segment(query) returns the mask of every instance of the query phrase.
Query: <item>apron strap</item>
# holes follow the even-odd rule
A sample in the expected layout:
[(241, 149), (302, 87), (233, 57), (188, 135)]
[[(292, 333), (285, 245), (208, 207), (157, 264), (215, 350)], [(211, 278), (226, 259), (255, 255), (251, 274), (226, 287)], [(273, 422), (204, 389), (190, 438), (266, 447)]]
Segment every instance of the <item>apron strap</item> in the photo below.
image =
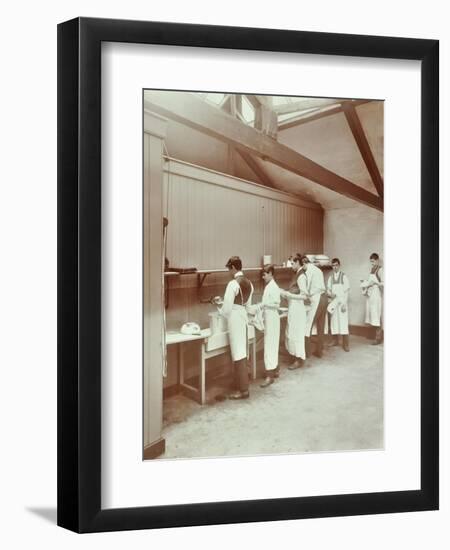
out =
[(375, 274), (376, 278), (377, 278), (378, 282), (381, 282), (381, 279), (378, 272), (381, 266), (378, 266), (374, 269), (370, 271), (372, 272), (370, 273)]
[(339, 272), (339, 275), (337, 281), (335, 281), (334, 276), (334, 272), (333, 272), (330, 277), (331, 277), (331, 290), (334, 284), (343, 284), (343, 280), (344, 274), (343, 272)]

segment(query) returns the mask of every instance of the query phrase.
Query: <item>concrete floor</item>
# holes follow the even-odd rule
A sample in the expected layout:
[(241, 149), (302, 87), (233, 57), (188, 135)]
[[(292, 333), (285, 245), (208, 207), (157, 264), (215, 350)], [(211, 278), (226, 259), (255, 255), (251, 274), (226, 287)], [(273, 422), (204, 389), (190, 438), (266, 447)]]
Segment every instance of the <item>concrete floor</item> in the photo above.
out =
[[(274, 384), (264, 389), (260, 388), (261, 378), (251, 382), (249, 400), (216, 402), (215, 396), (227, 390), (230, 379), (220, 378), (207, 384), (208, 404), (203, 406), (179, 394), (164, 401), (164, 422), (163, 435), (166, 440), (166, 451), (160, 459), (296, 453), (348, 450), (379, 449), (383, 447), (383, 345), (372, 346), (368, 339), (351, 335), (350, 340), (351, 352), (345, 353), (340, 346), (327, 348), (322, 360), (314, 357), (307, 361), (307, 366), (295, 371), (287, 371), (290, 358), (280, 355), (281, 374)], [(262, 372), (262, 362), (258, 363), (258, 372)]]

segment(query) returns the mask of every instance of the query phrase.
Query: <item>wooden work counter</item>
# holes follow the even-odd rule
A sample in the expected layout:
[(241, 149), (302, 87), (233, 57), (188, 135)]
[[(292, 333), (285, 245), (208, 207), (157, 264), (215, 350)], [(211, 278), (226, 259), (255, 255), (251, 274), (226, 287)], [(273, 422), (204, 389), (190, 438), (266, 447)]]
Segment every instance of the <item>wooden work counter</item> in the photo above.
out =
[[(165, 338), (166, 342), (166, 346), (173, 345), (178, 345), (179, 371), (179, 375), (180, 385), (184, 394), (189, 397), (197, 401), (202, 405), (206, 403), (206, 361), (211, 358), (220, 355), (229, 351), (229, 347), (228, 332), (223, 332), (212, 335), (210, 328), (201, 330), (200, 334), (196, 335), (185, 335), (178, 331), (168, 331)], [(197, 342), (200, 348), (199, 383), (197, 388), (187, 384), (184, 378), (184, 344), (188, 342)], [(251, 350), (251, 362), (252, 366), (251, 375), (252, 380), (256, 378), (256, 343), (255, 330), (253, 326), (249, 325), (249, 342)]]

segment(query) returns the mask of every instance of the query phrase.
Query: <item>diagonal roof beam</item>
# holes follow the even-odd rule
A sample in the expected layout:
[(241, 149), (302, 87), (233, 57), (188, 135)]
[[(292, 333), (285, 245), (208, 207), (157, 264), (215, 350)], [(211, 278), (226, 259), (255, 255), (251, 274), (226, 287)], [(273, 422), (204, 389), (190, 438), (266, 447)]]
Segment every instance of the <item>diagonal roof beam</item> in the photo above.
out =
[(261, 106), (261, 105), (265, 105), (267, 107), (273, 108), (272, 105), (271, 100), (271, 96), (258, 95), (244, 94), (245, 96), (255, 109)]
[(342, 102), (342, 108), (359, 150), (379, 196), (383, 198), (384, 190), (384, 183), (366, 136), (359, 117), (353, 104), (349, 102)]
[(252, 95), (244, 95), (255, 109), (259, 107), (261, 104), (261, 103), (257, 97), (258, 96)]
[(255, 174), (260, 180), (263, 184), (267, 186), (272, 188), (276, 188), (273, 181), (265, 171), (250, 154), (242, 150), (237, 149), (238, 154), (240, 155), (243, 160)]
[[(246, 163), (249, 167), (256, 175), (265, 186), (278, 190), (279, 190), (271, 178), (264, 169), (255, 159), (253, 156), (241, 150), (236, 150), (237, 152)], [(296, 192), (295, 195), (305, 201), (311, 205), (316, 205), (322, 209), (321, 205), (312, 201), (310, 197), (302, 193)]]
[(383, 200), (379, 197), (354, 184), (346, 179), (320, 165), (303, 155), (229, 116), (221, 110), (208, 105), (203, 101), (192, 94), (184, 92), (160, 92), (152, 91), (145, 94), (144, 105), (145, 110), (157, 112), (161, 115), (185, 125), (231, 145), (248, 153), (269, 161), (289, 171), (319, 184), (333, 191), (381, 211), (383, 210)]

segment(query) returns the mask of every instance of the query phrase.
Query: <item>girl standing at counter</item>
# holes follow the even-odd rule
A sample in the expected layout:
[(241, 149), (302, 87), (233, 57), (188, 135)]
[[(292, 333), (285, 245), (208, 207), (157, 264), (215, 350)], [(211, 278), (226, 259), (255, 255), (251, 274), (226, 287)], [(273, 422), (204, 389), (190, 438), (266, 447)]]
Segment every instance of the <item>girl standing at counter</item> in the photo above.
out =
[(305, 342), (306, 314), (304, 300), (308, 298), (307, 284), (307, 280), (301, 264), (301, 257), (298, 253), (293, 259), (292, 268), (294, 275), (288, 291), (281, 290), (281, 296), (288, 300), (288, 313), (285, 340), (287, 351), (295, 358), (293, 363), (287, 369), (294, 370), (303, 366), (305, 359)]
[(375, 340), (371, 343), (374, 345), (378, 345), (382, 343), (382, 294), (384, 287), (383, 271), (380, 265), (379, 255), (376, 253), (372, 253), (370, 257), (371, 269), (368, 280), (362, 282), (363, 294), (366, 295), (366, 315), (365, 322), (375, 328)]
[(274, 278), (274, 265), (268, 264), (264, 266), (262, 275), (265, 285), (261, 305), (263, 309), (264, 319), (264, 353), (265, 379), (260, 387), (266, 387), (270, 385), (274, 382), (274, 378), (278, 376), (279, 370), (278, 363), (280, 330), (280, 319), (278, 311), (280, 306), (281, 298), (280, 290)]

